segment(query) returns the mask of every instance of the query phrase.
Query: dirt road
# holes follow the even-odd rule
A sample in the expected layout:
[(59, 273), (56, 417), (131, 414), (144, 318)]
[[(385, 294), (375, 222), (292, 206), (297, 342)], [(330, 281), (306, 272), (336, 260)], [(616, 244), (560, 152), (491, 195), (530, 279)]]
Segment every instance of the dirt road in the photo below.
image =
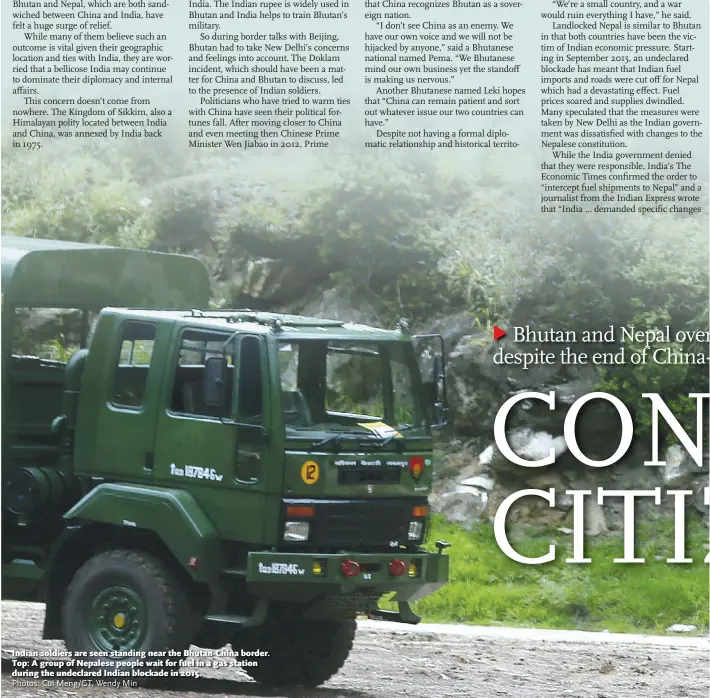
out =
[[(3, 661), (2, 692), (6, 697), (98, 698), (202, 698), (206, 696), (228, 696), (286, 698), (392, 698), (400, 695), (415, 698), (707, 698), (710, 691), (710, 643), (707, 639), (625, 638), (576, 633), (465, 628), (428, 629), (420, 625), (416, 632), (393, 630), (389, 623), (377, 631), (367, 622), (358, 631), (355, 648), (343, 670), (318, 691), (273, 692), (254, 683), (238, 668), (200, 670), (201, 678), (172, 679), (161, 690), (151, 689), (43, 686), (41, 680), (26, 687), (16, 683), (25, 679), (12, 678), (10, 662)], [(3, 654), (11, 651), (29, 653), (63, 648), (60, 643), (40, 641), (43, 606), (3, 602), (1, 635)]]

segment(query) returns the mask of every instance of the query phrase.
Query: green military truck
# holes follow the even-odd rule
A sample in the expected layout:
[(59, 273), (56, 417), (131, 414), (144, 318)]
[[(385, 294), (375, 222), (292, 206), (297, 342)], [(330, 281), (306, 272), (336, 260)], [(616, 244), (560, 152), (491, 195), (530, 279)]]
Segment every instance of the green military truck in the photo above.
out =
[[(388, 330), (314, 318), (249, 311), (209, 310), (210, 286), (207, 270), (199, 260), (185, 256), (45, 240), (2, 237), (2, 318), (3, 598), (45, 602), (44, 639), (62, 639), (70, 651), (100, 657), (139, 658), (148, 652), (223, 647), (260, 657), (247, 671), (256, 681), (274, 685), (317, 686), (339, 670), (351, 650), (357, 614), (415, 624), (419, 620), (408, 603), (440, 588), (448, 579), (447, 544), (437, 541), (438, 554), (423, 550), (429, 519), (427, 497), (432, 485), (432, 427), (444, 419), (443, 356), (434, 337), (423, 355), (433, 357), (430, 381), (423, 381), (415, 342), (404, 327)], [(399, 611), (382, 611), (377, 604), (392, 591)]]

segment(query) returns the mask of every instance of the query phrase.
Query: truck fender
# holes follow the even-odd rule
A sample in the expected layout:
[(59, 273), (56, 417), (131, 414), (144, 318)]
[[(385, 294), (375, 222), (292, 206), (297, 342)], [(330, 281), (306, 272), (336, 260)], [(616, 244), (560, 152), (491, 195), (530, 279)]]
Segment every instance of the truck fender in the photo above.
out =
[(94, 488), (63, 515), (68, 524), (88, 521), (151, 532), (158, 536), (174, 556), (177, 562), (195, 582), (204, 583), (216, 590), (222, 565), (220, 540), (215, 526), (191, 494), (183, 490), (140, 485), (115, 483), (103, 483)]

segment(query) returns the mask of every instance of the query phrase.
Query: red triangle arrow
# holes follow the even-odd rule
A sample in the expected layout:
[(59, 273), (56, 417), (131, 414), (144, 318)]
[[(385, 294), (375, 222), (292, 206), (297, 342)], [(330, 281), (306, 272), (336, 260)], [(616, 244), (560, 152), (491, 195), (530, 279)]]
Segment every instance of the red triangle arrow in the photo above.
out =
[(494, 340), (498, 340), (505, 336), (506, 336), (507, 333), (502, 329), (495, 325), (493, 327), (493, 338)]

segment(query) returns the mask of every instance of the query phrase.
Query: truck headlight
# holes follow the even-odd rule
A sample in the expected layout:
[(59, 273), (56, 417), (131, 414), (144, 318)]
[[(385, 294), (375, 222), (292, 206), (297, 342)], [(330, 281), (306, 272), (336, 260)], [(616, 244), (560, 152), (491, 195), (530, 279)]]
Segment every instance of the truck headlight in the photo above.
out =
[(421, 521), (412, 521), (409, 523), (408, 536), (408, 541), (420, 541), (422, 537), (424, 527), (424, 523)]
[(283, 540), (293, 542), (305, 542), (308, 540), (309, 536), (310, 523), (306, 521), (285, 521)]

